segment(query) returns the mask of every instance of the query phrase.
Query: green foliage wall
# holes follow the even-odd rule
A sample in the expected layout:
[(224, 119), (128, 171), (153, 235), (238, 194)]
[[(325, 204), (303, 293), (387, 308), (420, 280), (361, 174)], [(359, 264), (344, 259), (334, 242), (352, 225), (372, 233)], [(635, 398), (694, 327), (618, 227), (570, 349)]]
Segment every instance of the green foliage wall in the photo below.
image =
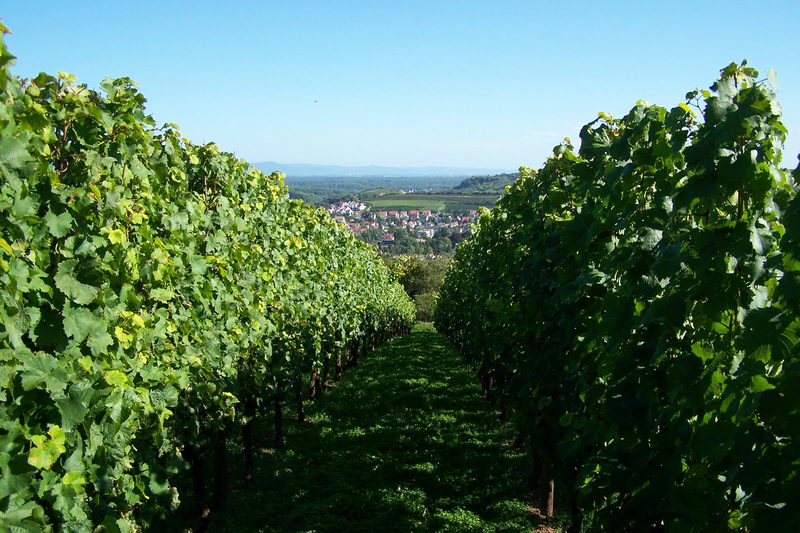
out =
[(800, 280), (800, 205), (794, 178), (781, 169), (781, 148), (786, 132), (771, 85), (748, 65), (730, 64), (710, 90), (694, 91), (673, 110), (641, 102), (620, 120), (604, 115), (582, 128), (580, 149), (565, 141), (539, 172), (527, 169), (491, 212), (481, 217), (475, 237), (459, 246), (440, 294), (435, 327), (447, 334), (486, 380), (545, 462), (552, 465), (557, 483), (588, 519), (592, 531), (667, 531), (790, 530), (800, 524), (800, 347), (798, 343)]
[(212, 145), (197, 146), (182, 138), (174, 125), (156, 126), (143, 107), (145, 100), (129, 79), (103, 80), (100, 93), (75, 84), (70, 75), (40, 76), (28, 81), (10, 76), (7, 69), (13, 58), (0, 42), (0, 412), (0, 529), (20, 531), (92, 531), (101, 524), (105, 531), (127, 531), (176, 497), (170, 480), (182, 471), (182, 449), (203, 446), (212, 435), (223, 435), (243, 422), (241, 402), (277, 398), (350, 343), (395, 333), (413, 322), (414, 305), (371, 249), (321, 211), (289, 198), (280, 175), (264, 175)]

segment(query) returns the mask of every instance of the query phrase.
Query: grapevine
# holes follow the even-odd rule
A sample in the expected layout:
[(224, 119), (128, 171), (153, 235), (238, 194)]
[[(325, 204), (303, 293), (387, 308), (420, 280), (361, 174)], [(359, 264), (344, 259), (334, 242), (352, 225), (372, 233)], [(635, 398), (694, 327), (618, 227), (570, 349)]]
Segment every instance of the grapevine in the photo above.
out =
[(572, 532), (588, 522), (593, 530), (746, 531), (790, 530), (800, 522), (797, 494), (800, 489), (798, 334), (798, 199), (793, 175), (781, 168), (781, 147), (786, 135), (775, 94), (752, 66), (729, 64), (711, 89), (689, 92), (686, 102), (670, 110), (640, 101), (621, 119), (604, 114), (581, 129), (579, 149), (565, 139), (540, 170), (521, 169), (522, 176), (492, 210), (481, 217), (472, 240), (460, 245), (439, 297), (436, 322), (481, 376), (487, 396), (511, 415), (535, 459), (535, 481), (544, 483), (546, 511), (552, 515), (555, 487), (562, 487), (573, 517)]
[(0, 40), (0, 389), (0, 528), (21, 531), (132, 531), (169, 507), (176, 497), (173, 480), (191, 466), (198, 512), (206, 505), (202, 476), (203, 464), (213, 459), (215, 474), (214, 504), (224, 500), (226, 479), (225, 441), (242, 431), (247, 475), (252, 475), (253, 418), (279, 412), (289, 390), (298, 389), (300, 401), (308, 395), (307, 384), (336, 360), (357, 358), (368, 347), (406, 330), (414, 318), (414, 306), (371, 249), (320, 210), (289, 198), (281, 174), (265, 175), (212, 144), (196, 145), (181, 136), (175, 125), (156, 126), (132, 80), (104, 79), (99, 92), (80, 85), (68, 74), (21, 79), (7, 72), (13, 59)]

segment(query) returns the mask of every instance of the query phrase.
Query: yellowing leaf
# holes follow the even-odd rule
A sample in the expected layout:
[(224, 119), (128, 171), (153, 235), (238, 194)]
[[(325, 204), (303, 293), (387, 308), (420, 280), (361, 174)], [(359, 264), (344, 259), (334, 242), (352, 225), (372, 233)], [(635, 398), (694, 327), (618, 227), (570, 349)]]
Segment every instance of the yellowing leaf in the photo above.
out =
[(119, 244), (123, 243), (126, 239), (126, 235), (121, 229), (115, 229), (108, 232), (108, 240), (113, 244)]
[(66, 435), (62, 428), (57, 425), (52, 425), (48, 432), (49, 439), (42, 435), (33, 435), (30, 440), (34, 445), (29, 454), (28, 463), (38, 468), (49, 470), (58, 457), (66, 451), (65, 444)]
[(0, 248), (1, 248), (7, 252), (8, 254), (13, 256), (14, 254), (13, 250), (6, 240), (2, 238), (0, 238)]
[(51, 457), (44, 449), (39, 447), (35, 447), (30, 451), (28, 459), (28, 463), (35, 467), (42, 469), (49, 469), (55, 460), (51, 458)]
[(127, 375), (122, 372), (118, 370), (111, 370), (106, 372), (104, 376), (105, 381), (110, 385), (117, 387), (130, 387), (130, 381)]
[(144, 327), (145, 323), (142, 317), (136, 313), (129, 311), (120, 311), (120, 315), (127, 320), (131, 320), (136, 326), (140, 327)]
[(83, 369), (87, 372), (91, 373), (93, 369), (92, 366), (92, 362), (91, 358), (87, 356), (84, 356), (80, 358), (79, 357), (78, 362)]
[(133, 336), (127, 332), (123, 328), (116, 326), (114, 330), (115, 337), (125, 346), (129, 345), (132, 340), (133, 340)]
[(85, 478), (82, 472), (76, 471), (70, 471), (65, 474), (62, 478), (62, 483), (65, 485), (76, 485), (80, 486), (86, 484)]

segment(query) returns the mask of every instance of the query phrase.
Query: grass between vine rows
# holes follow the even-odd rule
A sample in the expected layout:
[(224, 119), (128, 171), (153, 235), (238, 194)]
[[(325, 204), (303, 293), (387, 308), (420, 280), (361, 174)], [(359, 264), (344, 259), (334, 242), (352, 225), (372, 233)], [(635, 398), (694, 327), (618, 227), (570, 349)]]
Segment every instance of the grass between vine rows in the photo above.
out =
[[(497, 413), (482, 400), (476, 380), (445, 338), (426, 325), (417, 325), (412, 333), (382, 346), (353, 368), (315, 404), (309, 403), (306, 410), (310, 422), (302, 424), (287, 420), (287, 446), (281, 452), (262, 447), (256, 459), (256, 478), (250, 490), (243, 489), (235, 470), (242, 453), (238, 442), (231, 445), (234, 472), (231, 499), (225, 508), (212, 514), (210, 532), (336, 532), (411, 531), (506, 532), (555, 531), (542, 523), (526, 481), (531, 461), (525, 451), (511, 449), (512, 429), (498, 420)], [(266, 422), (261, 431), (262, 446), (270, 446), (271, 429)]]

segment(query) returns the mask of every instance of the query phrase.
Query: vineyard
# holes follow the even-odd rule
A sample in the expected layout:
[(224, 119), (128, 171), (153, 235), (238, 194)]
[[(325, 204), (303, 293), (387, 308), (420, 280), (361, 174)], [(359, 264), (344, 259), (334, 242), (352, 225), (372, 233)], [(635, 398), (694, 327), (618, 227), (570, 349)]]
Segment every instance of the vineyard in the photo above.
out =
[[(603, 114), (582, 128), (578, 149), (566, 138), (540, 170), (525, 169), (491, 211), (484, 208), (471, 237), (458, 245), (438, 296), (426, 291), (426, 302), (436, 301), (435, 328), (413, 327), (417, 309), (402, 285), (373, 249), (320, 209), (290, 198), (281, 173), (267, 175), (212, 144), (194, 145), (171, 123), (159, 127), (145, 109), (145, 98), (129, 78), (105, 79), (96, 92), (64, 73), (25, 79), (9, 74), (14, 58), (0, 42), (0, 532), (136, 532), (144, 530), (299, 531), (526, 531), (541, 525), (579, 531), (797, 531), (800, 515), (800, 198), (796, 193), (799, 170), (781, 168), (784, 128), (771, 74), (763, 80), (747, 63), (726, 66), (710, 90), (693, 91), (673, 110), (639, 101), (623, 119)], [(382, 197), (382, 202), (467, 201), (470, 196)]]
[[(190, 471), (197, 515), (225, 501), (229, 473), (226, 443), (235, 435), (243, 442), (244, 480), (252, 478), (254, 423), (267, 416), (274, 421), (276, 446), (281, 446), (284, 404), (291, 401), (302, 414), (304, 397), (321, 394), (321, 383), (340, 374), (344, 366), (409, 327), (414, 316), (413, 304), (370, 248), (320, 210), (289, 198), (280, 175), (265, 175), (212, 145), (196, 146), (182, 138), (174, 125), (156, 126), (143, 107), (145, 100), (129, 79), (104, 80), (101, 94), (78, 85), (66, 74), (22, 80), (7, 73), (13, 58), (0, 44), (0, 225), (0, 321), (0, 530), (9, 531), (131, 531), (178, 503), (174, 481)], [(213, 472), (213, 501), (209, 503), (205, 483), (207, 472)]]
[(761, 80), (750, 66), (730, 64), (710, 90), (690, 91), (685, 102), (670, 110), (641, 101), (621, 120), (604, 114), (581, 129), (579, 150), (566, 139), (539, 171), (527, 169), (492, 211), (481, 216), (474, 238), (460, 245), (440, 293), (435, 327), (449, 337), (481, 378), (484, 391), (518, 425), (518, 443), (529, 447), (544, 493), (541, 506), (551, 516), (558, 494), (572, 516), (569, 531), (796, 531), (800, 522), (800, 398), (800, 202), (793, 177), (779, 165), (785, 133), (771, 78)]

